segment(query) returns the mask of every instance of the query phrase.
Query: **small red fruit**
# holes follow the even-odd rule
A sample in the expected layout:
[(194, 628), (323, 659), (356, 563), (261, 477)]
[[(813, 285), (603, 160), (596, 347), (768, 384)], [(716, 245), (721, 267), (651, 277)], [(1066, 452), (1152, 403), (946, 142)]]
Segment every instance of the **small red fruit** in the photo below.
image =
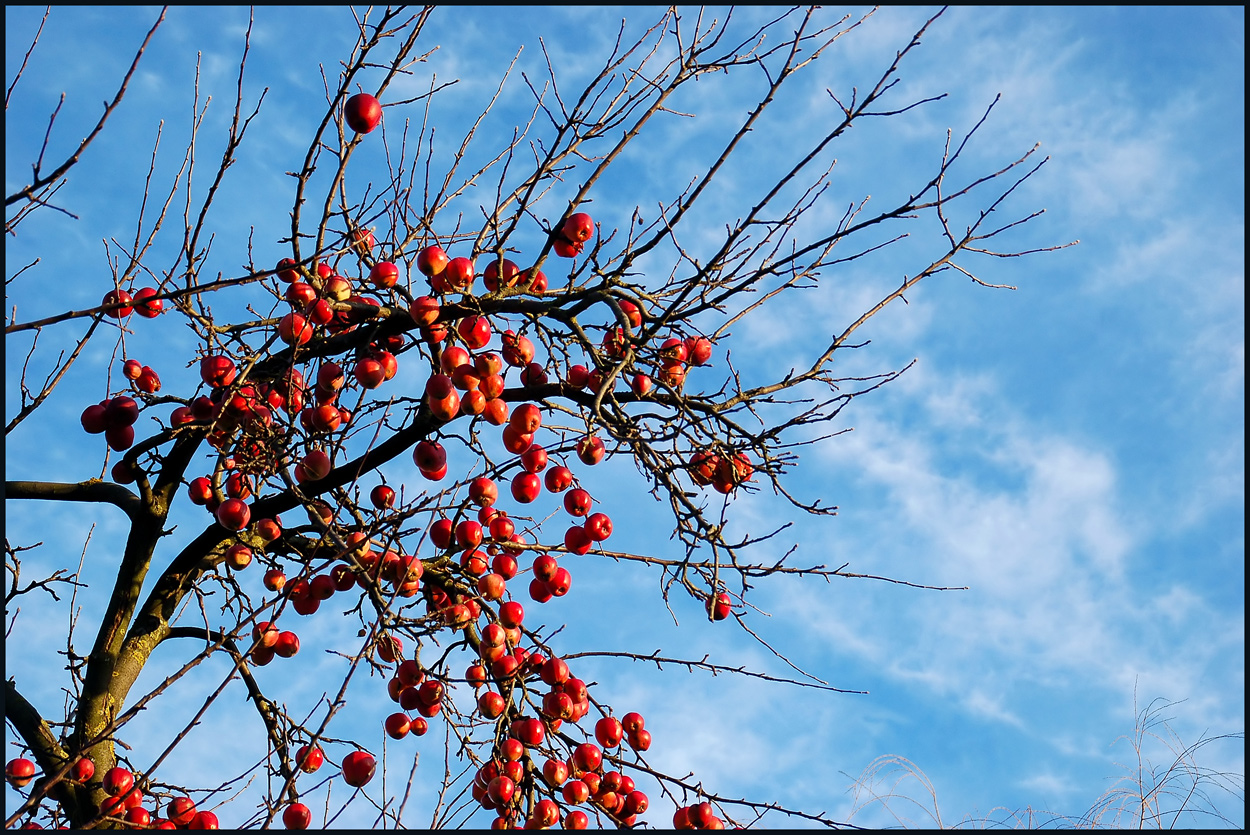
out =
[(515, 408), (508, 421), (519, 433), (532, 434), (542, 426), (542, 416), (540, 408), (534, 403), (525, 403)]
[(216, 515), (217, 520), (221, 526), (231, 531), (239, 531), (247, 527), (250, 517), (250, 510), (246, 503), (239, 499), (230, 498), (223, 501), (217, 510)]
[(541, 491), (541, 481), (536, 474), (529, 472), (522, 472), (515, 476), (511, 484), (511, 492), (516, 501), (527, 504), (536, 500)]
[(472, 316), (462, 319), (457, 326), (457, 331), (470, 349), (476, 350), (485, 347), (491, 339), (491, 330), (487, 318), (483, 316)]
[(153, 287), (145, 287), (136, 291), (133, 297), (133, 309), (139, 315), (145, 318), (154, 318), (160, 315), (163, 310), (163, 300), (154, 298), (159, 292)]
[(624, 730), (620, 721), (614, 717), (602, 717), (595, 725), (595, 735), (598, 742), (605, 748), (614, 748), (620, 744), (624, 736)]
[(470, 484), (468, 493), (470, 501), (481, 507), (493, 506), (498, 499), (498, 488), (494, 481), (483, 476), (477, 478)]
[(195, 804), (189, 797), (181, 796), (172, 799), (166, 807), (167, 818), (177, 826), (188, 827), (198, 811)]
[(118, 319), (122, 319), (127, 317), (133, 312), (132, 297), (127, 291), (118, 289), (109, 292), (103, 297), (102, 305), (114, 305), (120, 303), (124, 305), (107, 311), (106, 310), (105, 315)]
[(722, 592), (707, 601), (706, 607), (710, 615), (713, 620), (723, 620), (727, 618), (731, 611), (731, 599), (728, 593)]
[(603, 459), (605, 452), (604, 442), (596, 436), (588, 436), (581, 439), (577, 445), (577, 453), (579, 458), (584, 464), (591, 465), (596, 464)]
[(567, 493), (564, 498), (564, 506), (567, 512), (576, 517), (583, 517), (588, 515), (593, 505), (593, 501), (589, 492), (582, 488), (575, 488)]
[(233, 361), (228, 357), (221, 355), (208, 355), (201, 360), (200, 369), (201, 377), (205, 383), (214, 388), (223, 388), (229, 386), (237, 376), (237, 369)]
[(544, 484), (548, 492), (559, 493), (567, 489), (573, 484), (573, 472), (566, 467), (559, 465), (547, 471), (544, 480)]
[(478, 707), (483, 716), (489, 719), (494, 719), (503, 714), (506, 704), (502, 695), (493, 691), (485, 691), (478, 699)]
[(499, 611), (499, 620), (505, 627), (510, 628), (519, 627), (523, 621), (524, 615), (524, 610), (521, 604), (515, 601), (510, 601), (501, 605)]
[(589, 516), (585, 524), (585, 528), (588, 535), (591, 539), (597, 542), (603, 541), (610, 537), (613, 527), (611, 520), (606, 514), (600, 513), (594, 513)]
[(593, 541), (583, 526), (574, 525), (567, 529), (564, 538), (564, 544), (567, 550), (574, 554), (583, 555), (588, 553), (593, 543)]
[(313, 335), (313, 327), (302, 314), (292, 312), (286, 315), (279, 322), (279, 335), (284, 343), (302, 345), (310, 341)]
[(279, 656), (285, 658), (292, 657), (298, 653), (300, 647), (300, 643), (297, 635), (293, 632), (288, 631), (284, 631), (279, 634), (278, 639), (273, 648), (275, 653)]
[(384, 725), (386, 733), (393, 739), (401, 739), (409, 733), (411, 726), (411, 719), (404, 713), (399, 712), (389, 715), (385, 721)]
[(218, 818), (214, 813), (207, 811), (200, 811), (195, 814), (188, 827), (190, 829), (215, 830), (219, 829), (220, 824)]
[[(36, 772), (36, 767), (32, 760), (25, 758), (16, 758), (6, 763), (6, 778), (9, 783), (16, 788), (22, 788), (31, 782)], [(133, 776), (130, 783), (133, 784)]]
[(627, 735), (627, 740), (632, 748), (639, 752), (644, 752), (649, 749), (651, 742), (651, 733), (643, 728), (633, 733)]
[(705, 337), (697, 336), (699, 337), (690, 337), (685, 340), (685, 346), (690, 364), (698, 366), (704, 365), (711, 357), (713, 349), (712, 343)]
[(370, 500), (374, 507), (379, 510), (385, 510), (392, 507), (395, 499), (395, 490), (385, 484), (374, 487), (370, 494)]
[(303, 745), (298, 749), (296, 757), (296, 762), (299, 768), (306, 773), (313, 773), (318, 770), (324, 761), (324, 755), (320, 748), (315, 746)]
[(574, 767), (586, 772), (595, 771), (602, 761), (602, 752), (599, 747), (591, 743), (583, 743), (574, 750), (571, 761)]
[(104, 775), (103, 784), (105, 791), (114, 796), (119, 796), (128, 792), (133, 788), (135, 781), (133, 773), (124, 767), (117, 766), (111, 769)]
[(582, 243), (590, 239), (594, 233), (594, 222), (589, 214), (579, 212), (568, 217), (564, 223), (561, 231), (565, 238), (574, 243)]
[(284, 810), (282, 818), (284, 826), (288, 829), (297, 830), (307, 830), (311, 822), (311, 811), (305, 804), (299, 803), (293, 803)]
[(364, 93), (360, 93), (349, 98), (344, 107), (344, 117), (349, 127), (358, 134), (370, 133), (381, 122), (382, 108), (378, 99), (371, 95)]
[(349, 785), (358, 788), (367, 784), (372, 778), (376, 770), (376, 765), (374, 757), (366, 751), (358, 750), (348, 755), (342, 762), (342, 772), (344, 781)]
[(465, 257), (458, 257), (449, 261), (441, 274), (449, 288), (460, 291), (467, 291), (471, 289), (475, 273), (473, 261)]

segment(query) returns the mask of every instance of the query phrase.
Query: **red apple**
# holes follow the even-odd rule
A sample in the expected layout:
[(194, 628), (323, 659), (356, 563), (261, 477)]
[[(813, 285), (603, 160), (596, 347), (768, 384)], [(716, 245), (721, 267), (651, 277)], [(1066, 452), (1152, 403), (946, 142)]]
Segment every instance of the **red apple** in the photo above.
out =
[(428, 296), (421, 296), (414, 299), (409, 308), (409, 313), (415, 324), (422, 326), (432, 325), (438, 318), (440, 311), (440, 305), (436, 300)]
[(298, 749), (296, 757), (296, 762), (299, 768), (306, 773), (312, 773), (318, 770), (324, 761), (324, 755), (319, 747), (307, 745), (303, 745)]
[(351, 233), (350, 238), (351, 246), (363, 257), (369, 254), (376, 245), (376, 240), (371, 230), (359, 228)]
[(456, 526), (455, 533), (455, 542), (462, 548), (476, 548), (483, 540), (483, 531), (480, 523), (473, 520), (463, 520)]
[(379, 510), (385, 510), (392, 507), (395, 499), (395, 489), (383, 484), (375, 486), (370, 494), (370, 500), (374, 507)]
[(105, 306), (121, 304), (122, 306), (105, 311), (105, 315), (118, 319), (122, 319), (127, 317), (133, 312), (132, 297), (129, 292), (119, 289), (108, 292), (104, 297), (101, 304)]
[(536, 444), (534, 444), (522, 454), (521, 461), (523, 468), (530, 473), (536, 473), (540, 472), (546, 468), (548, 461), (548, 456), (544, 448)]
[(298, 637), (294, 632), (288, 631), (281, 631), (273, 648), (276, 654), (281, 657), (286, 658), (292, 657), (298, 653), (300, 647), (300, 643)]
[(502, 336), (502, 352), (505, 362), (514, 367), (523, 368), (533, 361), (535, 354), (533, 342), (523, 335), (519, 336), (511, 330), (506, 330)]
[(521, 503), (530, 503), (536, 500), (541, 491), (541, 481), (535, 473), (523, 472), (516, 475), (511, 484), (511, 491), (514, 499)]
[(567, 529), (564, 538), (564, 544), (566, 549), (575, 554), (582, 555), (587, 554), (593, 544), (593, 540), (582, 526), (574, 525)]
[(517, 282), (519, 286), (526, 288), (525, 292), (537, 295), (548, 291), (548, 280), (546, 276), (542, 271), (531, 268), (523, 272)]
[(222, 502), (215, 513), (218, 523), (229, 531), (239, 531), (247, 527), (250, 517), (250, 510), (246, 503), (239, 499), (229, 498)]
[(603, 759), (601, 749), (593, 743), (583, 743), (574, 750), (570, 761), (574, 768), (587, 772), (594, 771), (598, 768)]
[(358, 788), (367, 784), (373, 778), (376, 768), (376, 764), (373, 756), (366, 751), (358, 750), (348, 755), (342, 762), (342, 772), (344, 781), (349, 785)]
[(483, 716), (489, 719), (494, 719), (503, 714), (506, 704), (502, 695), (496, 692), (487, 690), (478, 697), (478, 707)]
[(95, 763), (89, 758), (84, 756), (77, 761), (71, 768), (67, 775), (67, 779), (76, 783), (84, 783), (89, 781), (95, 774)]
[(509, 419), (509, 423), (520, 433), (533, 434), (542, 426), (542, 416), (540, 408), (535, 403), (523, 403), (515, 409)]
[(213, 812), (205, 811), (198, 811), (192, 819), (188, 827), (190, 829), (213, 830), (217, 830), (220, 826), (218, 818)]
[(228, 387), (235, 379), (237, 375), (237, 369), (233, 361), (228, 357), (221, 355), (208, 355), (201, 360), (200, 369), (201, 377), (205, 383), (214, 388), (221, 388)]
[(555, 558), (547, 554), (542, 554), (535, 558), (532, 567), (532, 571), (537, 578), (545, 582), (550, 581), (555, 575), (559, 568), (558, 563)]
[(100, 404), (93, 404), (84, 410), (80, 419), (84, 430), (91, 434), (102, 434), (109, 428), (108, 409), (106, 405)]
[(582, 517), (588, 515), (593, 505), (593, 501), (590, 493), (582, 488), (577, 488), (570, 491), (565, 495), (564, 502), (564, 506), (567, 512), (576, 517)]
[(567, 383), (576, 389), (582, 389), (586, 387), (589, 377), (589, 372), (585, 365), (577, 364), (569, 368), (566, 378)]
[(516, 783), (510, 778), (503, 775), (499, 775), (491, 780), (487, 788), (487, 793), (491, 799), (500, 805), (506, 805), (511, 802), (516, 790)]
[(548, 758), (545, 762), (542, 771), (544, 778), (548, 784), (554, 787), (558, 787), (562, 785), (567, 781), (570, 774), (569, 766), (561, 760), (553, 759)]
[(158, 294), (158, 290), (151, 287), (144, 287), (135, 292), (133, 296), (133, 310), (143, 318), (155, 318), (163, 312), (163, 300), (155, 298)]
[(313, 327), (302, 314), (292, 312), (286, 315), (280, 320), (278, 330), (280, 337), (284, 343), (303, 345), (310, 341), (313, 335)]
[(470, 484), (468, 493), (470, 501), (481, 507), (493, 506), (498, 499), (498, 488), (494, 481), (483, 476), (475, 479)]
[(124, 767), (118, 766), (111, 769), (104, 775), (103, 784), (105, 791), (114, 796), (119, 796), (128, 793), (136, 782), (133, 773)]
[(499, 554), (494, 557), (491, 566), (493, 571), (498, 574), (506, 580), (512, 580), (516, 575), (519, 567), (514, 557), (508, 554)]
[[(16, 788), (22, 788), (32, 781), (37, 770), (34, 762), (26, 758), (16, 758), (6, 763), (6, 778), (9, 783)], [(133, 784), (133, 775), (130, 782)]]
[(561, 236), (557, 236), (553, 242), (553, 249), (559, 257), (572, 258), (580, 254), (584, 248), (584, 244), (580, 242), (572, 242)]
[(451, 520), (443, 518), (435, 521), (430, 527), (429, 532), (430, 538), (437, 549), (444, 550), (450, 547), (452, 540), (453, 524)]
[(529, 747), (541, 746), (545, 738), (545, 729), (541, 720), (533, 717), (519, 719), (513, 722), (511, 728), (511, 735)]
[(237, 543), (228, 548), (225, 554), (225, 561), (229, 567), (235, 570), (241, 570), (246, 568), (251, 562), (253, 558), (253, 553), (250, 547), (242, 543)]
[(614, 748), (620, 744), (624, 736), (624, 730), (619, 720), (611, 716), (601, 718), (595, 725), (595, 735), (598, 742), (605, 748)]
[(533, 438), (532, 434), (518, 432), (512, 424), (505, 426), (502, 432), (502, 439), (505, 449), (514, 454), (523, 454), (533, 444)]
[(641, 714), (634, 712), (629, 712), (624, 715), (621, 720), (622, 727), (626, 734), (632, 734), (643, 729), (644, 725), (644, 719)]
[(561, 229), (563, 236), (568, 240), (575, 243), (582, 243), (590, 239), (594, 233), (594, 222), (589, 214), (580, 212), (569, 216), (564, 223)]
[(317, 294), (315, 288), (306, 282), (296, 281), (290, 285), (284, 293), (284, 298), (297, 309), (304, 310), (317, 300)]
[(371, 132), (381, 122), (382, 110), (380, 102), (374, 96), (364, 93), (354, 95), (348, 99), (344, 107), (344, 118), (350, 128), (359, 135)]
[(531, 599), (540, 604), (549, 602), (554, 596), (549, 588), (547, 583), (536, 577), (532, 579), (528, 589)]
[(450, 289), (466, 292), (470, 290), (475, 276), (475, 268), (472, 260), (465, 257), (457, 257), (448, 262), (441, 275)]
[(684, 343), (688, 358), (690, 364), (698, 366), (704, 365), (711, 357), (713, 349), (712, 343), (705, 337), (698, 336), (687, 338)]
[(388, 736), (394, 739), (401, 739), (408, 734), (411, 727), (411, 720), (405, 713), (397, 712), (388, 716), (384, 723), (384, 728)]
[(724, 620), (730, 615), (732, 601), (728, 593), (722, 592), (708, 600), (706, 606), (713, 620)]
[(522, 385), (528, 388), (532, 388), (546, 385), (549, 381), (545, 370), (541, 364), (537, 362), (531, 362), (521, 371), (520, 378)]
[(544, 484), (547, 490), (554, 493), (560, 493), (573, 484), (573, 473), (566, 467), (558, 465), (548, 470), (544, 478)]
[(650, 732), (644, 729), (640, 729), (627, 735), (627, 740), (633, 749), (640, 752), (644, 752), (649, 749), (651, 742), (651, 736)]
[(305, 804), (299, 803), (293, 803), (284, 810), (282, 818), (284, 826), (288, 829), (297, 830), (307, 830), (311, 822), (311, 811)]
[(593, 465), (598, 463), (603, 459), (605, 452), (604, 442), (596, 436), (587, 436), (578, 441), (577, 448), (577, 453), (580, 460), (587, 465)]
[(444, 466), (447, 461), (446, 451), (442, 445), (436, 441), (422, 440), (415, 446), (413, 456), (414, 462), (421, 471), (434, 471)]
[(505, 401), (497, 397), (488, 399), (482, 415), (487, 422), (495, 426), (502, 426), (507, 422), (509, 414), (508, 407)]
[(499, 620), (502, 625), (509, 628), (519, 627), (523, 621), (524, 615), (524, 610), (521, 604), (515, 601), (510, 601), (501, 605), (499, 609)]
[(486, 289), (490, 292), (495, 292), (501, 287), (510, 288), (516, 286), (520, 272), (518, 266), (510, 260), (502, 259), (503, 268), (501, 272), (499, 259), (492, 259), (485, 269), (483, 276)]
[(571, 587), (571, 573), (565, 567), (558, 567), (549, 581), (546, 581), (547, 588), (551, 595), (557, 597), (561, 597), (568, 593)]
[(597, 542), (603, 541), (610, 537), (613, 527), (611, 520), (606, 514), (600, 513), (594, 513), (589, 516), (585, 524), (585, 528), (588, 535), (591, 539)]
[(297, 264), (292, 258), (281, 258), (277, 264), (277, 277), (285, 283), (290, 284), (299, 279), (299, 274), (296, 268)]
[(357, 361), (353, 371), (355, 377), (362, 387), (369, 389), (377, 388), (386, 378), (386, 373), (381, 363), (375, 357), (364, 357)]

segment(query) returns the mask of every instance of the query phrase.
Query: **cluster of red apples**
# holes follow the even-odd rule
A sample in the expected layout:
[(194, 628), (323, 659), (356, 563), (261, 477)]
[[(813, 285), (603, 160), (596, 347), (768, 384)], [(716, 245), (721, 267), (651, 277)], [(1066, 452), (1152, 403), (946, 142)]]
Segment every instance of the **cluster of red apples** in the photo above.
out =
[[(471, 299), (477, 274), (473, 260), (428, 245), (415, 260), (431, 289), (396, 306), (400, 268), (373, 258), (373, 233), (357, 229), (345, 242), (370, 269), (361, 285), (322, 262), (309, 268), (284, 257), (274, 272), (292, 309), (268, 324), (295, 358), (286, 371), (271, 379), (248, 380), (235, 359), (220, 351), (203, 355), (198, 370), (207, 390), (172, 410), (169, 428), (207, 428), (206, 440), (218, 453), (215, 471), (188, 482), (188, 498), (214, 515), (218, 524), (239, 537), (221, 550), (221, 561), (238, 573), (258, 558), (270, 565), (263, 578), (276, 614), (254, 623), (249, 658), (258, 667), (299, 652), (299, 637), (276, 625), (287, 603), (301, 616), (313, 615), (326, 599), (358, 588), (394, 599), (423, 596), (429, 621), (465, 634), (478, 655), (460, 678), (404, 657), (401, 638), (380, 631), (371, 649), (382, 662), (396, 665), (387, 690), (401, 709), (382, 723), (390, 738), (426, 734), (457, 681), (475, 688), (477, 721), (496, 724), (495, 741), (474, 779), (472, 797), (497, 815), (493, 828), (587, 828), (591, 808), (619, 825), (633, 826), (649, 800), (620, 769), (630, 767), (623, 744), (640, 754), (652, 744), (640, 714), (604, 715), (594, 725), (594, 742), (579, 743), (567, 733), (592, 710), (586, 684), (524, 628), (524, 610), (508, 586), (522, 572), (517, 558), (533, 553), (527, 592), (540, 605), (569, 593), (573, 574), (556, 559), (561, 552), (582, 556), (612, 535), (612, 523), (571, 471), (535, 439), (543, 424), (543, 409), (532, 401), (510, 408), (504, 398), (508, 369), (516, 369), (522, 390), (549, 384), (531, 339), (508, 328), (499, 334), (499, 349), (490, 350), (496, 333), (488, 315), (447, 316), (445, 295), (455, 292)], [(395, 377), (400, 355), (412, 347), (401, 333), (376, 340), (344, 362), (320, 355), (314, 370), (301, 350), (318, 338), (350, 331), (375, 320), (383, 304), (408, 312), (426, 347), (433, 371), (424, 386), (423, 406), (441, 425), (464, 418), (500, 427), (503, 447), (516, 458), (507, 492), (518, 505), (532, 505), (546, 492), (558, 495), (571, 521), (559, 546), (543, 546), (526, 538), (498, 503), (501, 486), (485, 475), (470, 481), (460, 502), (436, 511), (426, 533), (435, 553), (423, 559), (370, 536), (382, 530), (397, 498), (394, 488), (380, 483), (369, 494), (376, 516), (369, 531), (337, 528), (337, 510), (320, 498), (306, 502), (314, 528), (345, 531), (324, 572), (313, 575), (310, 558), (292, 580), (269, 546), (285, 537), (279, 518), (253, 519), (247, 500), (267, 487), (287, 489), (275, 476), (289, 465), (296, 483), (312, 490), (333, 471), (336, 435), (352, 425), (353, 415), (340, 402), (345, 391), (377, 389)], [(164, 820), (145, 811), (131, 772), (114, 768), (105, 810), (137, 826), (216, 828), (216, 818), (182, 797), (168, 804)], [(652, 356), (656, 378), (676, 389), (684, 384), (688, 368), (709, 362), (713, 344), (703, 336), (672, 337)], [(140, 406), (132, 397), (118, 397), (87, 409), (82, 420), (87, 431), (105, 433), (113, 450), (129, 449)], [(753, 475), (745, 454), (697, 451), (687, 467), (693, 481), (727, 494)], [(487, 294), (503, 291), (541, 295), (548, 290), (546, 275), (496, 256), (481, 275)], [(590, 215), (575, 212), (549, 233), (556, 255), (576, 258), (596, 231)], [(423, 478), (440, 482), (448, 473), (448, 452), (435, 437), (417, 442), (412, 457)], [(345, 122), (360, 135), (373, 130), (382, 118), (377, 98), (361, 93), (345, 103)], [(105, 299), (115, 317), (162, 308), (155, 293), (114, 291)], [(355, 749), (341, 763), (343, 781), (357, 789), (369, 783), (377, 765), (369, 752)], [(573, 364), (560, 381), (569, 392), (601, 389), (604, 372)], [(674, 822), (679, 828), (723, 828), (707, 803), (681, 808)], [(587, 467), (605, 458), (605, 443), (590, 431), (565, 448)], [(141, 394), (161, 387), (153, 370), (129, 359), (123, 372)], [(608, 327), (602, 347), (609, 358), (620, 358), (629, 347), (625, 328)], [(287, 828), (306, 829), (312, 820), (307, 805), (291, 801), (282, 810)], [(297, 767), (311, 774), (325, 758), (312, 739), (296, 755)], [(616, 296), (615, 305), (636, 334), (644, 323), (638, 303)], [(719, 621), (732, 611), (728, 593), (708, 598), (709, 615)], [(545, 686), (538, 715), (525, 716), (521, 694)], [(627, 382), (640, 398), (653, 390), (652, 376), (638, 372)], [(30, 778), (22, 759), (7, 771), (11, 782)], [(439, 565), (438, 582), (426, 577), (425, 562)], [(118, 482), (135, 481), (133, 471), (114, 469)]]

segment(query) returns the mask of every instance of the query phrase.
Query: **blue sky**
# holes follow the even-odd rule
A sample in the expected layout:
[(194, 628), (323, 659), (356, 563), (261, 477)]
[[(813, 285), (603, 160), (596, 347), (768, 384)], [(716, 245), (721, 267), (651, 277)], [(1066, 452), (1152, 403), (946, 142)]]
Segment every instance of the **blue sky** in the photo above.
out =
[[(879, 373), (919, 360), (900, 380), (851, 404), (837, 426), (855, 431), (803, 450), (792, 482), (798, 495), (840, 506), (836, 519), (803, 519), (756, 555), (764, 563), (798, 544), (794, 561), (969, 590), (933, 592), (866, 580), (760, 582), (747, 622), (800, 667), (858, 696), (590, 658), (576, 668), (617, 711), (641, 710), (656, 738), (648, 761), (667, 772), (694, 775), (719, 795), (776, 802), (867, 826), (897, 822), (880, 804), (858, 807), (849, 787), (879, 755), (906, 757), (931, 780), (943, 824), (1007, 817), (1014, 810), (1081, 816), (1136, 759), (1122, 737), (1152, 698), (1180, 703), (1166, 714), (1183, 741), (1244, 730), (1244, 10), (1237, 8), (955, 8), (944, 14), (903, 66), (896, 102), (949, 92), (949, 97), (895, 119), (862, 122), (837, 146), (831, 203), (809, 216), (812, 230), (833, 222), (853, 199), (887, 207), (932, 172), (948, 128), (960, 136), (1002, 95), (958, 174), (1002, 167), (1039, 141), (1050, 162), (1012, 198), (1010, 215), (1047, 209), (1010, 241), (1018, 249), (1082, 241), (1053, 254), (969, 263), (985, 281), (1019, 288), (991, 291), (949, 272), (926, 282), (863, 328), (871, 344), (845, 360), (845, 375)], [(133, 241), (135, 210), (159, 121), (164, 120), (156, 182), (170, 181), (186, 146), (197, 52), (201, 98), (212, 95), (197, 159), (214, 165), (229, 117), (247, 10), (174, 8), (156, 37), (121, 108), (57, 198), (81, 219), (44, 211), (6, 242), (6, 277), (38, 256), (41, 264), (6, 290), (20, 321), (96, 304), (111, 283), (103, 240)], [(289, 229), (290, 179), (325, 102), (318, 61), (331, 73), (353, 42), (346, 9), (257, 9), (244, 95), (268, 94), (214, 210), (212, 269), (235, 275), (249, 254), (268, 266)], [(463, 79), (433, 110), (449, 152), (522, 44), (517, 73), (482, 134), (507, 138), (532, 105), (518, 72), (542, 76), (541, 35), (565, 90), (575, 89), (627, 17), (631, 30), (653, 22), (657, 9), (438, 9), (425, 36), (441, 49), (391, 93), (399, 99), (437, 79)], [(152, 9), (55, 9), (6, 113), (6, 194), (23, 185), (58, 94), (68, 93), (49, 148), (55, 158), (90, 129), (153, 19)], [(570, 596), (537, 609), (574, 650), (650, 650), (786, 675), (788, 667), (731, 623), (706, 624), (692, 600), (662, 606), (655, 576), (629, 566), (579, 562)], [(767, 173), (821, 129), (827, 94), (871, 83), (934, 8), (884, 8), (830, 49), (777, 105), (776, 121), (756, 134), (686, 233), (688, 243), (707, 243)], [(903, 244), (827, 278), (818, 290), (779, 300), (734, 329), (733, 358), (748, 374), (783, 373), (891, 288), (941, 242), (924, 223)], [(701, 169), (760, 81), (746, 77), (705, 81), (676, 106), (698, 117), (657, 119), (651, 139), (629, 151), (593, 196), (596, 220), (623, 227), (635, 205), (647, 213)], [(79, 431), (81, 408), (104, 397), (114, 339), (98, 336), (43, 410), (8, 437), (6, 479), (80, 480), (100, 474), (104, 443)], [(110, 557), (125, 536), (119, 513), (76, 507), (72, 513), (8, 501), (5, 534), (13, 544), (46, 543), (30, 555), (23, 573), (77, 564), (89, 532), (83, 575), (96, 584), (75, 599), (85, 623), (103, 606)], [(263, 738), (241, 695), (224, 698), (162, 768), (169, 781), (214, 786), (263, 756)], [(49, 643), (62, 644), (69, 605), (28, 595), (6, 645), (6, 672), (49, 715), (61, 709), (64, 678), (48, 672)], [(623, 459), (586, 476), (616, 523), (613, 546), (659, 556), (675, 553), (663, 518)], [(356, 629), (325, 615), (299, 622), (304, 651), (266, 681), (295, 714), (311, 713), (342, 664), (317, 648), (347, 649)], [(388, 743), (387, 792), (395, 792), (420, 750), (411, 825), (427, 822), (442, 769), (441, 726), (424, 739)], [(354, 682), (332, 735), (379, 748), (390, 703), (379, 680)], [(168, 391), (192, 377), (172, 357), (193, 352), (192, 337), (166, 325), (127, 337), (128, 352), (158, 366)], [(6, 85), (11, 83), (43, 9), (6, 7)], [(126, 738), (137, 764), (155, 760), (173, 720), (156, 708), (134, 722)], [(763, 491), (734, 501), (731, 527), (742, 534), (767, 529), (786, 508)], [(933, 805), (920, 784), (904, 780), (890, 810), (923, 826)], [(1203, 748), (1198, 761), (1213, 770), (1245, 773), (1240, 739)], [(190, 677), (172, 712), (187, 718), (221, 677), (211, 668)], [(14, 416), (26, 337), (6, 345), (6, 422)], [(380, 134), (356, 159), (348, 186), (360, 189), (386, 163)], [(180, 240), (176, 230), (158, 238), (150, 263), (166, 269)], [(384, 470), (391, 482), (420, 486), (406, 456)], [(201, 530), (202, 510), (181, 510), (175, 540)], [(1241, 826), (1245, 802), (1217, 792), (1214, 804)], [(154, 685), (176, 659), (160, 657), (135, 691)], [(400, 112), (387, 111), (386, 138), (397, 151)], [(734, 14), (744, 32), (767, 11), (749, 7)], [(220, 812), (226, 825), (248, 816), (246, 800)], [(653, 821), (667, 825), (667, 807), (653, 793)], [(373, 820), (363, 808), (338, 819), (339, 825)], [(551, 205), (572, 195), (572, 177)]]

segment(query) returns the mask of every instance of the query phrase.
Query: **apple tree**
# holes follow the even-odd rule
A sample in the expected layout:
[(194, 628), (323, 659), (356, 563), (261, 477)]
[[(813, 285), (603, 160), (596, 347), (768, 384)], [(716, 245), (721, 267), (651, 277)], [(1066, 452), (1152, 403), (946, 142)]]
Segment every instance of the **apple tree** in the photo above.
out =
[[(40, 264), (47, 226), (79, 223), (61, 190), (86, 168), (112, 165), (92, 152), (125, 113), (150, 45), (176, 10), (160, 12), (93, 128), (61, 153), (57, 106), (49, 124), (7, 118), (6, 133), (45, 137), (30, 170), (9, 170), (6, 215), (8, 289), (6, 439), (11, 454), (38, 425), (90, 446), (69, 480), (48, 480), (27, 456), (6, 467), (6, 507), (11, 520), (44, 506), (125, 526), (113, 548), (54, 555), (55, 571), (31, 574), (41, 543), (6, 539), (6, 630), (14, 636), (27, 595), (67, 595), (86, 613), (46, 640), (46, 669), (7, 668), (8, 781), (24, 797), (5, 824), (188, 828), (331, 825), (347, 809), (365, 807), (376, 825), (633, 826), (712, 828), (749, 824), (765, 811), (833, 825), (823, 813), (719, 795), (695, 776), (658, 769), (646, 717), (578, 673), (590, 653), (565, 649), (586, 622), (564, 620), (560, 598), (603, 593), (590, 580), (611, 561), (650, 571), (666, 604), (771, 647), (752, 616), (751, 591), (771, 577), (857, 578), (847, 567), (799, 566), (762, 556), (786, 535), (785, 519), (751, 530), (734, 517), (735, 501), (765, 493), (792, 514), (832, 516), (836, 508), (787, 480), (806, 446), (838, 442), (845, 406), (904, 373), (902, 367), (867, 376), (843, 370), (866, 322), (928, 278), (945, 273), (989, 285), (975, 271), (1021, 251), (997, 243), (1038, 212), (1009, 213), (1009, 197), (1043, 163), (1027, 148), (991, 170), (967, 171), (959, 163), (984, 120), (934, 139), (933, 169), (911, 192), (882, 207), (834, 188), (835, 151), (852, 130), (872, 130), (936, 99), (901, 97), (900, 74), (932, 19), (869, 78), (822, 92), (806, 146), (758, 141), (789, 126), (773, 110), (796, 82), (813, 77), (865, 20), (799, 8), (744, 27), (734, 16), (669, 10), (643, 29), (627, 28), (572, 88), (543, 42), (540, 61), (494, 79), (477, 117), (460, 126), (439, 121), (438, 103), (463, 94), (431, 67), (454, 46), (427, 43), (430, 16), (475, 13), (427, 8), (342, 12), (357, 38), (347, 55), (323, 57), (313, 127), (284, 165), (281, 213), (257, 212), (275, 189), (233, 176), (281, 105), (251, 82), (252, 26), (241, 36), (223, 136), (204, 128), (209, 90), (187, 90), (195, 120), (172, 177), (161, 181), (159, 137), (144, 181), (119, 189), (111, 214), (127, 218), (132, 235), (85, 229), (105, 250), (75, 253), (90, 304), (70, 305)], [(749, 325), (900, 242), (912, 229), (923, 233), (907, 274), (858, 310), (829, 310), (826, 330), (799, 334), (804, 350), (771, 364), (754, 361)], [(255, 734), (264, 753), (243, 775), (205, 775), (208, 788), (170, 780), (170, 764), (197, 755), (185, 741), (207, 710), (228, 700), (239, 736)], [(608, 483), (636, 472), (651, 527), (673, 538), (662, 554), (618, 547)], [(694, 177), (638, 199), (640, 146), (663, 142), (701, 162)], [(294, 655), (325, 652), (337, 666), (311, 712), (287, 706)], [(411, 738), (429, 734), (445, 751), (381, 786), (383, 732), (395, 761)], [(704, 129), (697, 112), (723, 85), (751, 92), (749, 107)], [(164, 712), (190, 703), (190, 720), (169, 721), (163, 741), (127, 739), (136, 717)], [(64, 709), (24, 696), (23, 683), (63, 665)], [(695, 657), (661, 657), (643, 650), (618, 654), (669, 668), (759, 676)], [(405, 803), (419, 768), (441, 784), (434, 810)], [(390, 706), (366, 717), (375, 735), (355, 734), (349, 690)], [(746, 168), (769, 178), (747, 194), (731, 183)], [(789, 684), (839, 689), (800, 673)], [(23, 80), (21, 68), (8, 79), (6, 105)], [(37, 33), (25, 58), (41, 59)], [(698, 125), (697, 140), (673, 132)]]

